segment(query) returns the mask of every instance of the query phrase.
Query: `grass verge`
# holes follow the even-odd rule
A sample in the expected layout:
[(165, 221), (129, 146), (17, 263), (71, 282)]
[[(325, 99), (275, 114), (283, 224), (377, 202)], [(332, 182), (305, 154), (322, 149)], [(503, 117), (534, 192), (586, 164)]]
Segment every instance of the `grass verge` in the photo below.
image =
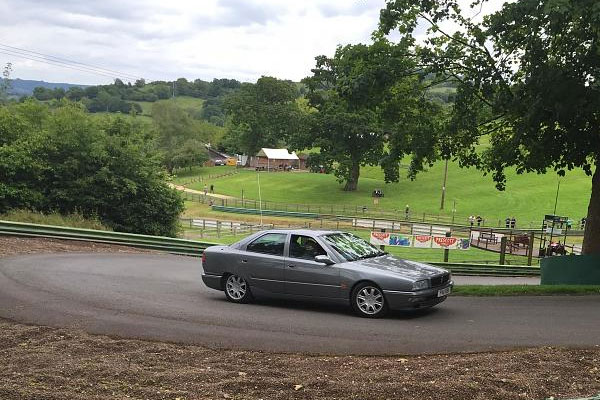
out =
[(533, 296), (538, 295), (600, 295), (600, 285), (459, 285), (454, 287), (453, 294), (463, 296), (522, 296), (529, 295)]
[(71, 227), (76, 228), (112, 231), (113, 230), (104, 225), (96, 218), (85, 217), (79, 213), (75, 213), (64, 215), (55, 212), (46, 214), (27, 210), (14, 210), (4, 214), (0, 214), (0, 220), (48, 225)]

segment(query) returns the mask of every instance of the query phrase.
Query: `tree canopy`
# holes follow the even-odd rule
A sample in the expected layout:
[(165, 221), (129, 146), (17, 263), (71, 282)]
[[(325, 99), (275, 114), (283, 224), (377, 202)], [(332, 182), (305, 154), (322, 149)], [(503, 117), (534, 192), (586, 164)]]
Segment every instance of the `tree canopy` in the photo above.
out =
[(201, 164), (209, 158), (205, 146), (206, 143), (210, 143), (211, 138), (214, 133), (209, 124), (205, 123), (203, 124), (193, 119), (182, 109), (175, 104), (168, 102), (161, 102), (153, 105), (152, 114), (154, 125), (157, 131), (157, 145), (163, 156), (163, 163), (171, 174), (175, 168), (183, 168)]
[(53, 110), (33, 99), (23, 103), (0, 107), (0, 213), (13, 209), (29, 209), (43, 212), (80, 213), (86, 216), (96, 216), (105, 224), (115, 230), (157, 235), (175, 235), (178, 224), (178, 218), (183, 209), (183, 201), (176, 191), (168, 187), (152, 138), (143, 125), (120, 117), (100, 119), (90, 117), (81, 105), (65, 101)]
[(254, 156), (262, 147), (277, 147), (284, 143), (285, 139), (300, 133), (303, 128), (303, 118), (304, 114), (296, 100), (298, 96), (298, 91), (294, 83), (270, 77), (262, 76), (256, 84), (244, 83), (239, 90), (226, 98), (224, 106), (230, 119), (225, 139), (225, 147), (230, 151)]
[(414, 154), (411, 172), (412, 177), (426, 163), (435, 160), (437, 152), (434, 138), (437, 134), (434, 123), (439, 107), (424, 96), (423, 74), (419, 71), (416, 58), (407, 51), (412, 40), (407, 40), (394, 44), (380, 38), (371, 45), (350, 45), (339, 47), (333, 57), (319, 56), (312, 75), (303, 80), (307, 87), (309, 103), (317, 112), (311, 114), (310, 129), (290, 140), (295, 148), (320, 147), (320, 154), (317, 160), (333, 171), (340, 181), (346, 181), (345, 190), (354, 192), (357, 188), (361, 165), (380, 165), (384, 168), (386, 181), (397, 181), (399, 177), (399, 161), (406, 154)]
[[(600, 4), (593, 0), (523, 0), (504, 4), (500, 10), (482, 18), (472, 16), (487, 4), (485, 0), (474, 0), (471, 10), (463, 10), (455, 0), (389, 0), (381, 15), (381, 31), (386, 34), (397, 28), (401, 35), (411, 36), (420, 21), (429, 24), (427, 39), (418, 50), (423, 63), (441, 79), (454, 81), (458, 87), (448, 131), (447, 154), (457, 158), (463, 166), (474, 166), (492, 174), (498, 188), (503, 189), (506, 181), (505, 168), (514, 167), (518, 173), (529, 172), (543, 173), (552, 168), (560, 176), (567, 170), (581, 168), (592, 177), (592, 193), (588, 211), (583, 253), (600, 253), (600, 171), (597, 166), (600, 155), (599, 113), (600, 45)], [(477, 151), (479, 137), (489, 135), (490, 145), (484, 152)], [(455, 32), (444, 31), (443, 26), (459, 26)]]

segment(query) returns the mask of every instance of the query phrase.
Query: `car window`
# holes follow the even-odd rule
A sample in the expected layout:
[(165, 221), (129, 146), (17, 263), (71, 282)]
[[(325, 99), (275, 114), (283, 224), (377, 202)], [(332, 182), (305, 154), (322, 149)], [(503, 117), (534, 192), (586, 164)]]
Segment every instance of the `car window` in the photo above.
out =
[(247, 245), (246, 250), (252, 252), (282, 256), (283, 256), (284, 246), (287, 234), (277, 233), (271, 233), (264, 235)]
[(318, 255), (327, 255), (326, 251), (322, 247), (314, 238), (308, 236), (298, 235), (292, 235), (290, 243), (289, 256), (293, 258), (297, 258), (313, 260)]
[(375, 257), (386, 254), (368, 242), (354, 235), (346, 233), (337, 233), (324, 236), (326, 242), (338, 252), (342, 257), (348, 261), (354, 261), (367, 258)]

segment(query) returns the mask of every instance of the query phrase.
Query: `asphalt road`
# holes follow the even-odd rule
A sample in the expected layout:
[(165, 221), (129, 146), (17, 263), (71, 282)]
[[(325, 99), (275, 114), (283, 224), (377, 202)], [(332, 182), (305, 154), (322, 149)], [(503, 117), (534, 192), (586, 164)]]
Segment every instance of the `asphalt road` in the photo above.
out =
[(89, 332), (129, 337), (268, 351), (352, 354), (404, 354), (494, 350), (528, 346), (550, 345), (557, 346), (591, 346), (600, 344), (600, 296), (517, 297), (478, 298), (474, 297), (453, 297), (428, 312), (394, 313), (385, 319), (373, 320), (354, 317), (346, 307), (277, 300), (262, 300), (253, 304), (239, 305), (226, 302), (223, 293), (207, 289), (201, 281), (200, 259), (164, 255), (96, 254), (34, 255), (0, 259), (0, 316), (22, 322), (83, 329)]

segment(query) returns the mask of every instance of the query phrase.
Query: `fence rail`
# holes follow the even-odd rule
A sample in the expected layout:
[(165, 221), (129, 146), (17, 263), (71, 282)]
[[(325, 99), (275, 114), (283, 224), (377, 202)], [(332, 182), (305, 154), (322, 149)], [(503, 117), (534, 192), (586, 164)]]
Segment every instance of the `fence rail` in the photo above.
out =
[(219, 174), (211, 174), (192, 177), (189, 179), (185, 181), (181, 181), (180, 185), (187, 185), (200, 182), (204, 182), (206, 180), (212, 180), (234, 175), (239, 173), (238, 172), (237, 170), (233, 170), (225, 173)]
[[(116, 244), (161, 251), (176, 254), (200, 257), (205, 248), (218, 243), (163, 237), (115, 232), (36, 224), (7, 221), (0, 221), (0, 235), (32, 237), (40, 237)], [(448, 269), (457, 274), (468, 275), (501, 276), (534, 276), (539, 275), (539, 268), (521, 266), (460, 263), (428, 262), (432, 264)]]
[[(242, 199), (233, 197), (227, 198), (218, 198), (185, 192), (183, 194), (187, 200), (233, 208), (261, 209), (265, 210), (326, 215), (357, 216), (384, 219), (391, 219), (398, 221), (445, 224), (446, 225), (469, 225), (469, 216), (452, 213), (431, 213), (411, 211), (407, 214), (404, 210), (383, 210), (376, 207), (371, 207), (356, 205), (336, 204), (313, 204), (283, 203), (264, 200)], [(505, 220), (492, 217), (483, 217), (481, 223), (473, 222), (472, 228), (491, 227), (500, 228), (505, 227)], [(521, 229), (526, 230), (539, 229), (540, 222), (527, 221), (519, 223), (514, 229)]]
[(200, 256), (203, 250), (207, 247), (217, 243), (204, 242), (173, 238), (106, 231), (85, 229), (64, 227), (60, 226), (44, 225), (6, 221), (0, 221), (0, 235), (22, 236), (29, 237), (41, 237), (61, 239), (98, 242), (103, 243), (124, 245), (134, 247), (163, 251), (174, 254)]

